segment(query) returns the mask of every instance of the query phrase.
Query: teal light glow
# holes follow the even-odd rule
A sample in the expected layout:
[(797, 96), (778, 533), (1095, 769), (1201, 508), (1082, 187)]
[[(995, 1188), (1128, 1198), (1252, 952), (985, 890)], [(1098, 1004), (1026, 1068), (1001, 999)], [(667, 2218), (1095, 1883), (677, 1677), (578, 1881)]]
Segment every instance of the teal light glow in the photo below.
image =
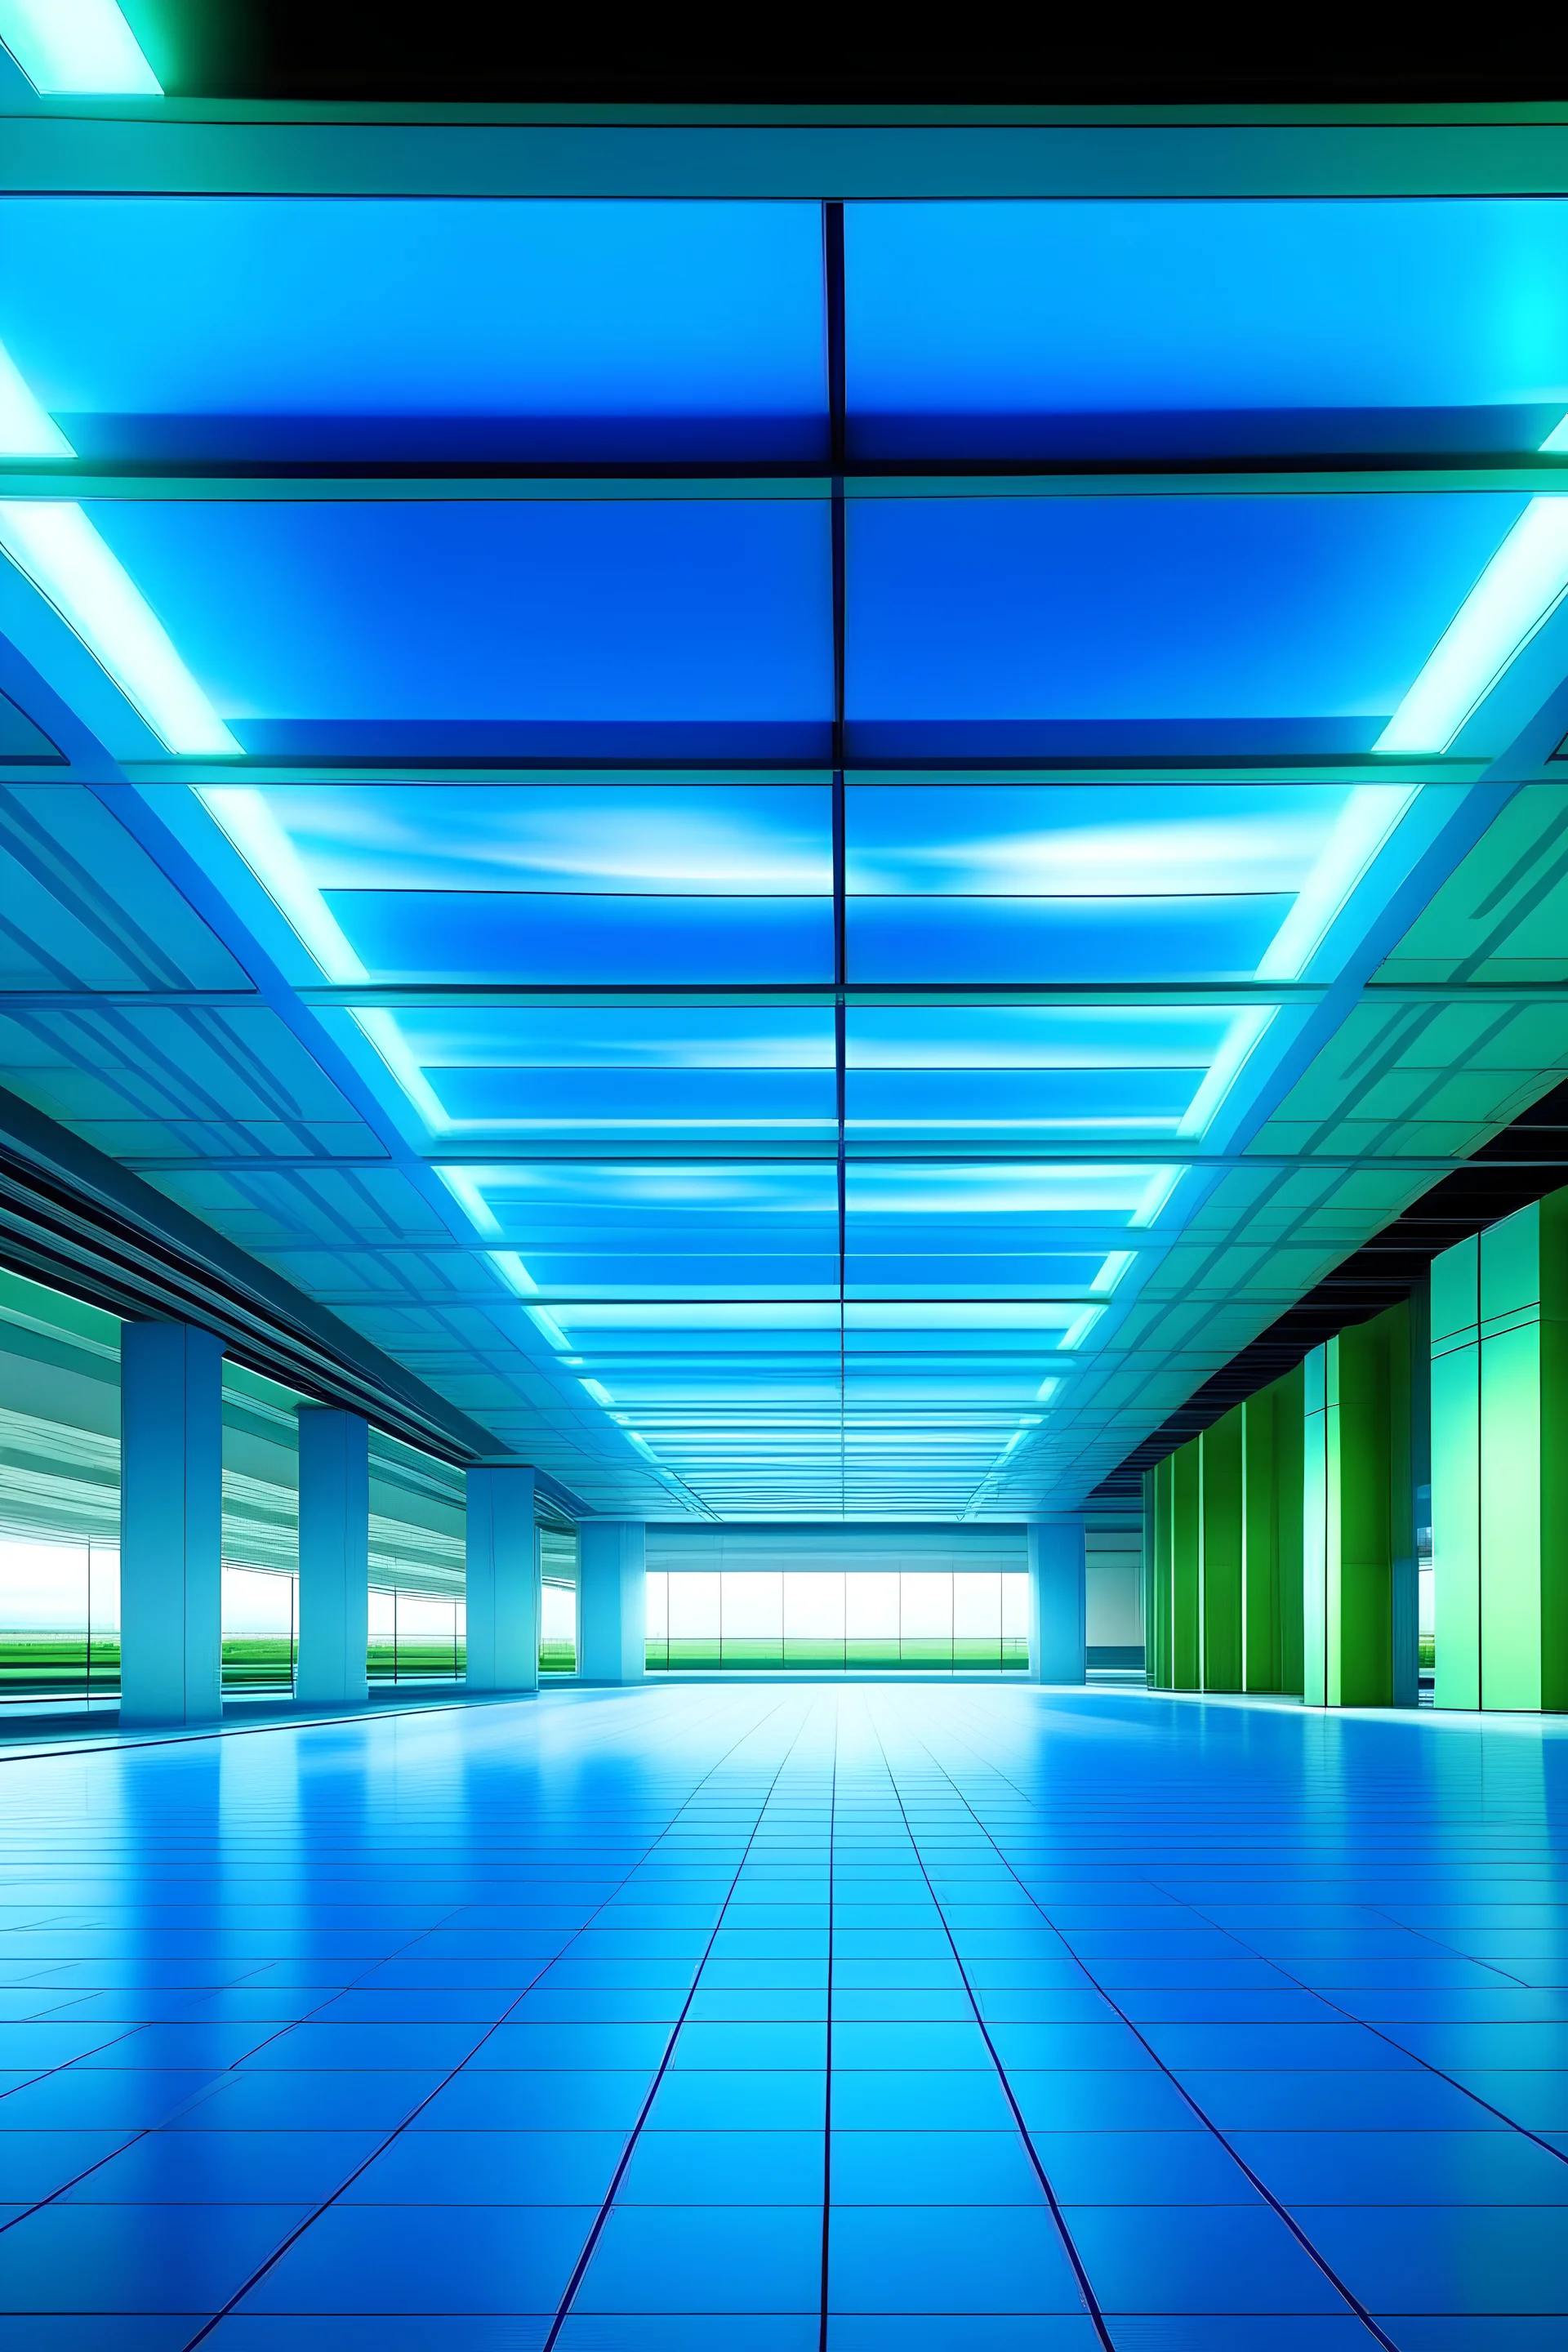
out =
[(1568, 589), (1568, 499), (1547, 495), (1532, 499), (1492, 556), (1373, 747), (1378, 752), (1438, 752), (1447, 749), (1480, 701), (1552, 614)]
[(1142, 1228), (1152, 1226), (1162, 1213), (1185, 1171), (1184, 1168), (1163, 1166), (1153, 1171), (1142, 1195), (1128, 1221), (1130, 1226)]
[(241, 748), (180, 657), (162, 624), (79, 504), (72, 502), (0, 500), (0, 549), (56, 609), (167, 749), (184, 755), (235, 755)]
[(41, 406), (4, 346), (0, 344), (0, 455), (19, 457), (71, 457), (75, 450), (47, 411)]
[(0, 40), (39, 94), (67, 93), (163, 96), (163, 89), (114, 0), (0, 0)]
[(1233, 1018), (1221, 1048), (1205, 1076), (1176, 1130), (1183, 1137), (1201, 1137), (1227, 1096), (1249, 1056), (1274, 1018), (1275, 1006), (1247, 1007)]
[(1336, 918), (1420, 791), (1419, 785), (1362, 785), (1349, 793), (1325, 845), (1299, 891), (1290, 910), (1259, 962), (1257, 975), (1263, 980), (1291, 980), (1303, 977)]

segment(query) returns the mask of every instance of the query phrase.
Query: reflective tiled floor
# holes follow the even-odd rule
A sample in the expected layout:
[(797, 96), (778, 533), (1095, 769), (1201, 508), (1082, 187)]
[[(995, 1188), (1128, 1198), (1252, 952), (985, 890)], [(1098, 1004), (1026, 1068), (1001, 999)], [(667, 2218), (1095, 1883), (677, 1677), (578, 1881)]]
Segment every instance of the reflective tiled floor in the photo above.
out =
[(1381, 2343), (1420, 2352), (1547, 2352), (1568, 2336), (1568, 1918), (1553, 1868), (1568, 1790), (1568, 1737), (1540, 1722), (1324, 1717), (1285, 1708), (1000, 1687), (787, 1687), (657, 1688), (0, 1763), (5, 1878), (0, 1927), (0, 2340), (4, 2351), (428, 2352), (1302, 2352)]

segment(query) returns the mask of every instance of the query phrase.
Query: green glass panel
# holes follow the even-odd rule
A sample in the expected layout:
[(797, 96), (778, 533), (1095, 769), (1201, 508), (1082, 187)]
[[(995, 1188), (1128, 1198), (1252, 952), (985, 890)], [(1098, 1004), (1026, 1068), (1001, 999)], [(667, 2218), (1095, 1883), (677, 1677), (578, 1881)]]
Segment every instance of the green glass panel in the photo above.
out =
[(1247, 1401), (1242, 1409), (1242, 1682), (1248, 1691), (1274, 1691), (1282, 1688), (1279, 1631), (1279, 1499), (1276, 1473), (1275, 1432), (1278, 1396), (1271, 1387)]
[(1201, 1460), (1198, 1441), (1193, 1441), (1172, 1456), (1172, 1688), (1192, 1690), (1200, 1687)]
[(1304, 1685), (1303, 1638), (1304, 1514), (1304, 1372), (1300, 1365), (1273, 1386), (1273, 1430), (1279, 1632), (1280, 1690), (1300, 1695)]
[(1201, 1477), (1201, 1604), (1202, 1683), (1205, 1689), (1231, 1692), (1243, 1688), (1242, 1664), (1242, 1408), (1236, 1407), (1203, 1433), (1199, 1442)]
[(1483, 1707), (1538, 1710), (1542, 1702), (1541, 1541), (1542, 1404), (1541, 1324), (1533, 1319), (1524, 1326), (1484, 1339), (1480, 1350), (1480, 1545), (1483, 1566), (1480, 1596), (1480, 1675)]
[[(1480, 1667), (1480, 1347), (1473, 1322), (1466, 1346), (1447, 1334), (1431, 1365), (1433, 1563), (1434, 1583), (1434, 1704), (1440, 1707), (1476, 1708), (1481, 1701)], [(1434, 1265), (1434, 1299), (1436, 1295), (1438, 1259)], [(1473, 1262), (1474, 1244), (1466, 1246)]]

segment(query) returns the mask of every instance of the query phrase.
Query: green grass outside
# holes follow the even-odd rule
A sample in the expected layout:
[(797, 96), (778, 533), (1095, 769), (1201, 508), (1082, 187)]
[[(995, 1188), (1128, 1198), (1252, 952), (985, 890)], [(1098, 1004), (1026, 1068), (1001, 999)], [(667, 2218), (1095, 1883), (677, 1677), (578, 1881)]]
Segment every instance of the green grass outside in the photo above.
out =
[(224, 1691), (270, 1690), (291, 1693), (293, 1675), (292, 1643), (287, 1635), (226, 1638), (222, 1643), (222, 1684)]
[(1026, 1672), (1027, 1643), (1015, 1638), (997, 1640), (960, 1638), (950, 1642), (876, 1640), (831, 1641), (805, 1638), (784, 1641), (693, 1639), (648, 1642), (646, 1654), (647, 1671), (815, 1671), (869, 1668), (889, 1671), (900, 1669)]
[[(32, 1695), (52, 1696), (82, 1694), (89, 1688), (89, 1645), (85, 1636), (0, 1637), (0, 1696)], [(110, 1693), (118, 1685), (120, 1642), (100, 1637), (91, 1643), (90, 1688)]]

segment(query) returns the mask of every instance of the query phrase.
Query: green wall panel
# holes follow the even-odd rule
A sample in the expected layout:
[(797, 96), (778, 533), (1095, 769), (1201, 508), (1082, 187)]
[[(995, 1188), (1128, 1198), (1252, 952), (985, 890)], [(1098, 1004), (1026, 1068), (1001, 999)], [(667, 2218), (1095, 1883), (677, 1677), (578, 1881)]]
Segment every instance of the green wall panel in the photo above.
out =
[(1192, 1690), (1201, 1687), (1201, 1511), (1202, 1489), (1200, 1444), (1195, 1440), (1172, 1456), (1172, 1688)]
[(1436, 1647), (1435, 1701), (1443, 1706), (1523, 1711), (1568, 1708), (1568, 1190), (1515, 1213), (1440, 1257), (1432, 1269), (1433, 1503)]
[(1205, 1431), (1199, 1441), (1201, 1480), (1200, 1606), (1202, 1687), (1206, 1690), (1240, 1691), (1243, 1687), (1243, 1408), (1237, 1406)]
[(1247, 1691), (1301, 1692), (1303, 1379), (1299, 1368), (1247, 1401), (1242, 1411), (1243, 1507), (1243, 1686)]
[(1410, 1314), (1403, 1304), (1332, 1339), (1309, 1356), (1304, 1370), (1303, 1619), (1303, 1695), (1308, 1704), (1328, 1706), (1389, 1706), (1411, 1680), (1396, 1674), (1394, 1649), (1396, 1576), (1413, 1573), (1415, 1554), (1410, 1436)]
[(1253, 1396), (1145, 1474), (1145, 1583), (1151, 1686), (1193, 1690), (1297, 1692), (1301, 1689), (1303, 1390), (1300, 1369)]

